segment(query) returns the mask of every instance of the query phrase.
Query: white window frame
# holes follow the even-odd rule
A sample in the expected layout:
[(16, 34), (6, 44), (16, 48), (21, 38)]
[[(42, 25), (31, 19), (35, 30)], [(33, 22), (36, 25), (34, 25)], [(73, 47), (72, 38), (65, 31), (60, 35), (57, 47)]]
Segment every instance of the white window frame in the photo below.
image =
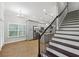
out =
[[(24, 35), (21, 34), (20, 36), (20, 26), (24, 26), (25, 29), (24, 30), (25, 33), (26, 31), (26, 25), (24, 24), (19, 24), (13, 23), (9, 23), (8, 26), (8, 38), (14, 38), (25, 37), (26, 35), (26, 33), (22, 34)], [(18, 29), (17, 36), (9, 36), (9, 31), (10, 33), (9, 26), (12, 24), (18, 25)]]

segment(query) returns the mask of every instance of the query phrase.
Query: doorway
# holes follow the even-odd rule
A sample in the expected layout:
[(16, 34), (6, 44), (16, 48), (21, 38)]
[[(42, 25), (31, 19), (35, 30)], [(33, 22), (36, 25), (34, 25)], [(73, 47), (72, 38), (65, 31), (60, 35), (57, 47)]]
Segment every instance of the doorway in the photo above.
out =
[(40, 31), (39, 30), (39, 27), (37, 26), (33, 26), (33, 37), (34, 41), (36, 37), (36, 32)]

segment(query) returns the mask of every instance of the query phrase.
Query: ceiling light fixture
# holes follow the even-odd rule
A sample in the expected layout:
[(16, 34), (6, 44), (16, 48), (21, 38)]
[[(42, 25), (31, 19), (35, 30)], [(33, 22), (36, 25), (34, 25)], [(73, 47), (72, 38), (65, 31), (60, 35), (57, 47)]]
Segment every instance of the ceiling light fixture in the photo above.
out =
[(46, 12), (46, 9), (43, 9), (43, 12)]
[(45, 25), (48, 26), (48, 24)]
[(20, 7), (19, 9), (19, 14), (18, 12), (17, 16), (21, 17), (25, 17), (24, 16), (22, 12), (23, 11)]

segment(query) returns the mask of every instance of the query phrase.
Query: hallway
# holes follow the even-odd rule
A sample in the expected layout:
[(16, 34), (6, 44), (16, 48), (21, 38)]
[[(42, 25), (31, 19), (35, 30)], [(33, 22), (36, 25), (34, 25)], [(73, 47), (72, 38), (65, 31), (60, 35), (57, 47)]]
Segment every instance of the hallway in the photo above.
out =
[(0, 56), (9, 57), (36, 57), (37, 56), (38, 46), (37, 40), (32, 40), (28, 41), (22, 41), (14, 43), (11, 43), (4, 45), (0, 54)]
[[(79, 2), (75, 3), (76, 2), (4, 2), (2, 3), (1, 1), (0, 6), (0, 37), (0, 56), (3, 57), (39, 57), (37, 56), (46, 57), (79, 57), (79, 7)], [(33, 40), (35, 39), (40, 39), (38, 40)]]

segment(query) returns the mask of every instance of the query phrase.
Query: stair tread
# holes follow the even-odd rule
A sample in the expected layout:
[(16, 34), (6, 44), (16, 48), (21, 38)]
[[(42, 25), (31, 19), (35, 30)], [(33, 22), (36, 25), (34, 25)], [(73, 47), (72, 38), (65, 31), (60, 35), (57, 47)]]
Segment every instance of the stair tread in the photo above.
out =
[(79, 28), (78, 27), (74, 28), (76, 27), (60, 27), (59, 31), (60, 30), (72, 30), (70, 31), (74, 30), (77, 31), (75, 30), (79, 30)]
[[(61, 49), (65, 51), (67, 51), (74, 54), (74, 55), (78, 55), (79, 57), (79, 50), (72, 48), (59, 44), (52, 42), (54, 43), (50, 42), (49, 45), (51, 45)], [(60, 49), (60, 51), (61, 51), (61, 50)]]
[(65, 30), (59, 29), (59, 31), (68, 31), (79, 32), (79, 30)]
[(75, 22), (79, 22), (79, 20), (65, 20), (67, 21), (63, 21), (63, 23), (68, 23), (68, 22), (72, 23)]
[(75, 27), (73, 26), (79, 27), (79, 24), (70, 24), (66, 25), (62, 25), (59, 27), (66, 27), (70, 26), (71, 27)]
[(67, 57), (67, 56), (55, 50), (48, 47), (47, 48), (46, 50), (50, 52), (50, 53), (58, 56)]
[(63, 23), (62, 24), (62, 25), (71, 24), (79, 24), (79, 22), (71, 22), (73, 23), (69, 22), (65, 23), (67, 22)]
[(52, 45), (50, 45), (49, 48), (53, 49), (67, 56), (72, 57), (78, 57), (79, 55), (74, 54), (64, 50), (59, 48)]
[(59, 27), (62, 28), (75, 28), (73, 29), (77, 28), (78, 30), (79, 27)]
[(68, 31), (62, 30), (64, 31), (60, 30), (61, 31), (57, 30), (56, 33), (63, 33), (61, 32), (70, 33), (68, 32), (73, 33), (79, 33), (78, 31)]
[(79, 21), (79, 19), (74, 19), (76, 20), (72, 19), (73, 20), (68, 19), (67, 21), (67, 19), (62, 22), (75, 22)]
[(79, 42), (79, 40), (77, 40), (69, 38), (60, 37), (54, 36), (54, 38), (58, 38), (62, 39), (67, 40), (78, 42)]
[(46, 50), (46, 53), (44, 53), (46, 56), (51, 57), (58, 57), (58, 56)]
[(63, 26), (79, 26), (79, 24), (71, 24), (69, 25), (60, 25)]
[(58, 38), (54, 38), (54, 40), (53, 38), (51, 42), (55, 42), (59, 44), (60, 44), (70, 47), (74, 48), (79, 50), (79, 42), (78, 42), (67, 40), (62, 39)]
[(79, 23), (73, 23), (71, 24), (61, 24), (61, 26), (65, 26), (72, 25), (79, 25)]
[(79, 33), (73, 33), (75, 32), (69, 33), (64, 33), (60, 32), (62, 33), (56, 33), (54, 34), (65, 35), (75, 36), (79, 36)]
[(79, 40), (79, 36), (67, 35), (63, 34), (65, 35), (61, 34), (56, 34), (53, 36), (58, 37), (62, 37), (71, 39), (75, 40)]
[(79, 28), (79, 24), (78, 26), (76, 25), (67, 25), (69, 26), (63, 25), (65, 26), (60, 26), (60, 28), (65, 28), (63, 27), (70, 28)]
[(59, 30), (61, 31), (57, 31), (55, 32), (59, 34), (63, 34), (74, 35), (79, 35), (79, 31), (66, 31), (62, 30), (64, 31)]
[(60, 28), (63, 27), (73, 27), (77, 28), (78, 27), (79, 29), (79, 25), (74, 25), (71, 24), (67, 25), (61, 25)]

